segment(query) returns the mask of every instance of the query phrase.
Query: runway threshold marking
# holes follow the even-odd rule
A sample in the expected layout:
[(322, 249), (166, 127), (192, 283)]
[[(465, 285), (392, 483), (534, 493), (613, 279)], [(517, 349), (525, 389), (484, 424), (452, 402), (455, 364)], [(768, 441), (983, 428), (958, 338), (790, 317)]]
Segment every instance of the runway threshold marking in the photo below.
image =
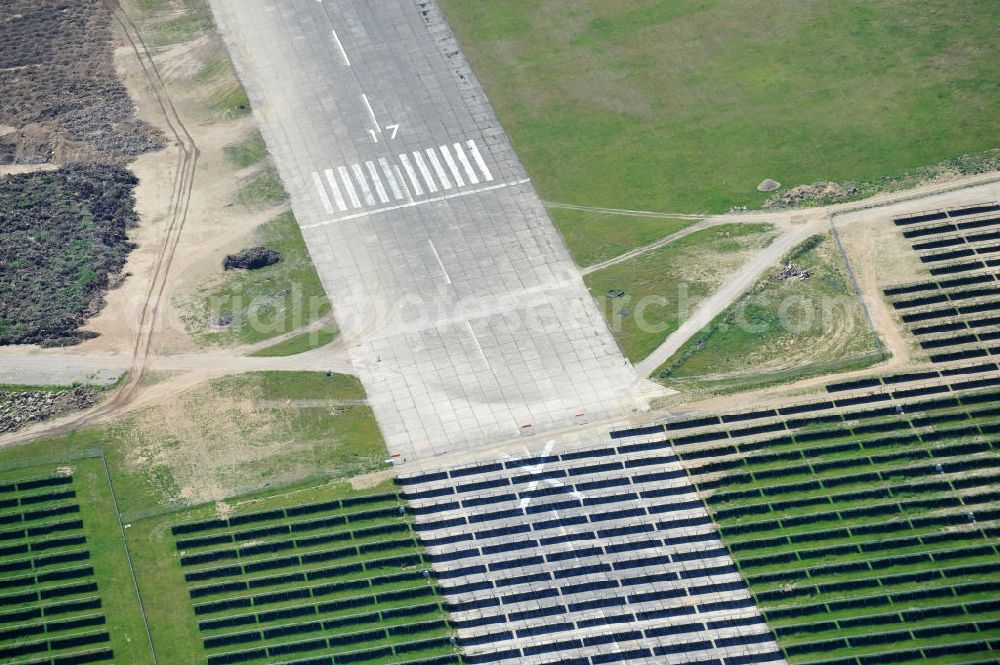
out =
[(311, 174), (324, 214), (347, 212), (349, 208), (376, 208), (397, 202), (404, 202), (408, 205), (445, 199), (441, 198), (423, 199), (424, 196), (491, 182), (495, 179), (474, 139), (414, 151), (393, 156), (384, 156), (358, 163), (323, 170), (328, 188), (324, 187), (323, 178), (316, 172)]
[(302, 226), (301, 229), (310, 229), (392, 211), (411, 208), (432, 203), (444, 201), (496, 190), (528, 183), (531, 180), (526, 178), (470, 190), (466, 190), (432, 198), (424, 199), (394, 206), (375, 209), (317, 223)]

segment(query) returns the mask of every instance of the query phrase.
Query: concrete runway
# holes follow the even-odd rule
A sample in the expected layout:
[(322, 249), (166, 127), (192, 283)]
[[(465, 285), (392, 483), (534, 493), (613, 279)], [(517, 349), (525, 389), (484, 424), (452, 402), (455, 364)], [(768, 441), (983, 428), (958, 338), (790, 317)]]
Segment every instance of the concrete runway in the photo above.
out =
[(622, 416), (638, 406), (631, 389), (636, 375), (620, 353), (568, 253), (434, 2), (417, 0), (211, 0), (212, 8), (287, 190), (315, 264), (332, 301), (350, 353), (392, 451), (420, 457), (461, 450), (592, 419)]

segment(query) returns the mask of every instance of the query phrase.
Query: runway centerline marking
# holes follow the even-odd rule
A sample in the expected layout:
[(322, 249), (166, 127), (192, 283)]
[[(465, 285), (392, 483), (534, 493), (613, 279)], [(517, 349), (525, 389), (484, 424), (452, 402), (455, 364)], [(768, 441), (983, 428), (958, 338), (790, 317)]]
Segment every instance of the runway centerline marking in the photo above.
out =
[(335, 29), (330, 32), (332, 32), (332, 36), (336, 46), (343, 61), (344, 66), (350, 67), (351, 65), (348, 55)]
[(493, 370), (492, 366), (488, 359), (480, 342), (472, 326), (470, 321), (466, 320), (466, 325), (471, 336), (483, 361), (488, 369), (492, 372)]
[(531, 179), (522, 179), (514, 181), (502, 183), (476, 189), (463, 191), (389, 207), (375, 209), (313, 224), (301, 226), (302, 229), (311, 229), (337, 223), (397, 210), (411, 208), (419, 206), (496, 190), (528, 183)]
[(429, 244), (436, 260), (437, 260), (447, 284), (451, 285), (452, 281), (448, 272), (445, 266), (433, 241), (433, 240), (428, 239)]
[(362, 93), (360, 97), (373, 124), (373, 128), (377, 133), (381, 134), (382, 130), (380, 125), (369, 100), (366, 94)]

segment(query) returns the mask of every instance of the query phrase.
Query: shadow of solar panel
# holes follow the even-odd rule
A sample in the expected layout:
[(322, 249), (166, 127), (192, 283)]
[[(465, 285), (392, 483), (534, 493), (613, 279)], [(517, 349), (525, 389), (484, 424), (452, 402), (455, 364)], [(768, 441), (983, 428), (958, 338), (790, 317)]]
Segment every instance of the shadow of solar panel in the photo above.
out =
[(974, 270), (987, 266), (981, 261), (976, 260), (943, 266), (933, 267), (928, 271), (935, 276), (952, 274)]
[(455, 487), (455, 492), (459, 494), (470, 492), (474, 492), (499, 487), (507, 487), (511, 484), (508, 478), (501, 478), (500, 479), (488, 480), (471, 483), (462, 484)]
[(237, 663), (250, 661), (265, 658), (267, 655), (266, 650), (262, 649), (255, 649), (257, 650), (239, 652), (210, 656), (208, 659), (208, 665), (225, 665), (231, 663)]
[(204, 648), (208, 649), (226, 647), (259, 641), (263, 640), (261, 632), (249, 632), (247, 633), (233, 634), (229, 635), (214, 637), (203, 640)]
[(717, 440), (724, 439), (729, 435), (724, 431), (719, 432), (709, 432), (677, 438), (673, 440), (673, 445), (680, 446)]
[(879, 379), (875, 378), (873, 379), (863, 379), (851, 381), (847, 381), (833, 384), (828, 384), (825, 389), (829, 392), (835, 392), (860, 389), (879, 386), (881, 383)]
[(670, 440), (664, 440), (632, 444), (628, 445), (620, 446), (617, 450), (619, 454), (626, 454), (658, 450), (669, 449), (670, 447)]
[(912, 215), (894, 218), (893, 221), (897, 226), (904, 226), (931, 221), (948, 217), (948, 213), (944, 211), (933, 211), (931, 212), (925, 212)]

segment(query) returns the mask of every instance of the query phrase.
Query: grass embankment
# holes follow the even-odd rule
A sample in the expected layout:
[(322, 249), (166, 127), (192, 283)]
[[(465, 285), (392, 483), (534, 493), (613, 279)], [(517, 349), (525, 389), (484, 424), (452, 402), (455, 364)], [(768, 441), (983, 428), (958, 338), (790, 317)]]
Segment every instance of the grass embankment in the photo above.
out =
[(319, 348), (332, 342), (339, 335), (339, 329), (333, 324), (299, 334), (273, 345), (249, 354), (252, 357), (274, 357), (295, 355)]
[[(752, 256), (770, 243), (774, 236), (771, 226), (766, 224), (733, 224), (713, 227), (695, 232), (667, 245), (588, 275), (585, 282), (602, 310), (615, 337), (627, 358), (635, 362), (645, 357), (660, 345), (695, 309), (699, 302), (713, 293)], [(624, 290), (625, 294), (622, 298), (608, 298), (607, 293), (614, 289)]]
[(899, 184), (896, 175), (997, 146), (1000, 117), (991, 111), (1000, 103), (1000, 63), (991, 46), (1000, 23), (1000, 10), (995, 2), (979, 0), (955, 4), (843, 1), (719, 2), (699, 0), (549, 0), (513, 3), (441, 0), (445, 12), (526, 168), (545, 200), (591, 206), (677, 212), (723, 212), (734, 206), (759, 206), (767, 196), (754, 189), (763, 178), (772, 177), (788, 187), (819, 181), (860, 181), (863, 191)]
[[(251, 271), (234, 271), (223, 273), (216, 282), (200, 290), (186, 305), (185, 322), (188, 330), (196, 335), (199, 341), (206, 344), (252, 344), (294, 331), (328, 314), (331, 307), (309, 255), (293, 213), (287, 212), (260, 226), (252, 242), (281, 252), (282, 260), (274, 265)], [(232, 323), (219, 330), (209, 330), (210, 322), (232, 316)]]
[[(756, 283), (754, 287), (685, 345), (655, 373), (655, 378), (673, 387), (686, 391), (728, 392), (822, 374), (861, 368), (879, 361), (878, 346), (869, 325), (861, 302), (850, 280), (845, 263), (831, 235), (815, 235), (793, 251)], [(778, 275), (788, 262), (808, 269), (810, 276), (804, 280), (780, 280)]]

